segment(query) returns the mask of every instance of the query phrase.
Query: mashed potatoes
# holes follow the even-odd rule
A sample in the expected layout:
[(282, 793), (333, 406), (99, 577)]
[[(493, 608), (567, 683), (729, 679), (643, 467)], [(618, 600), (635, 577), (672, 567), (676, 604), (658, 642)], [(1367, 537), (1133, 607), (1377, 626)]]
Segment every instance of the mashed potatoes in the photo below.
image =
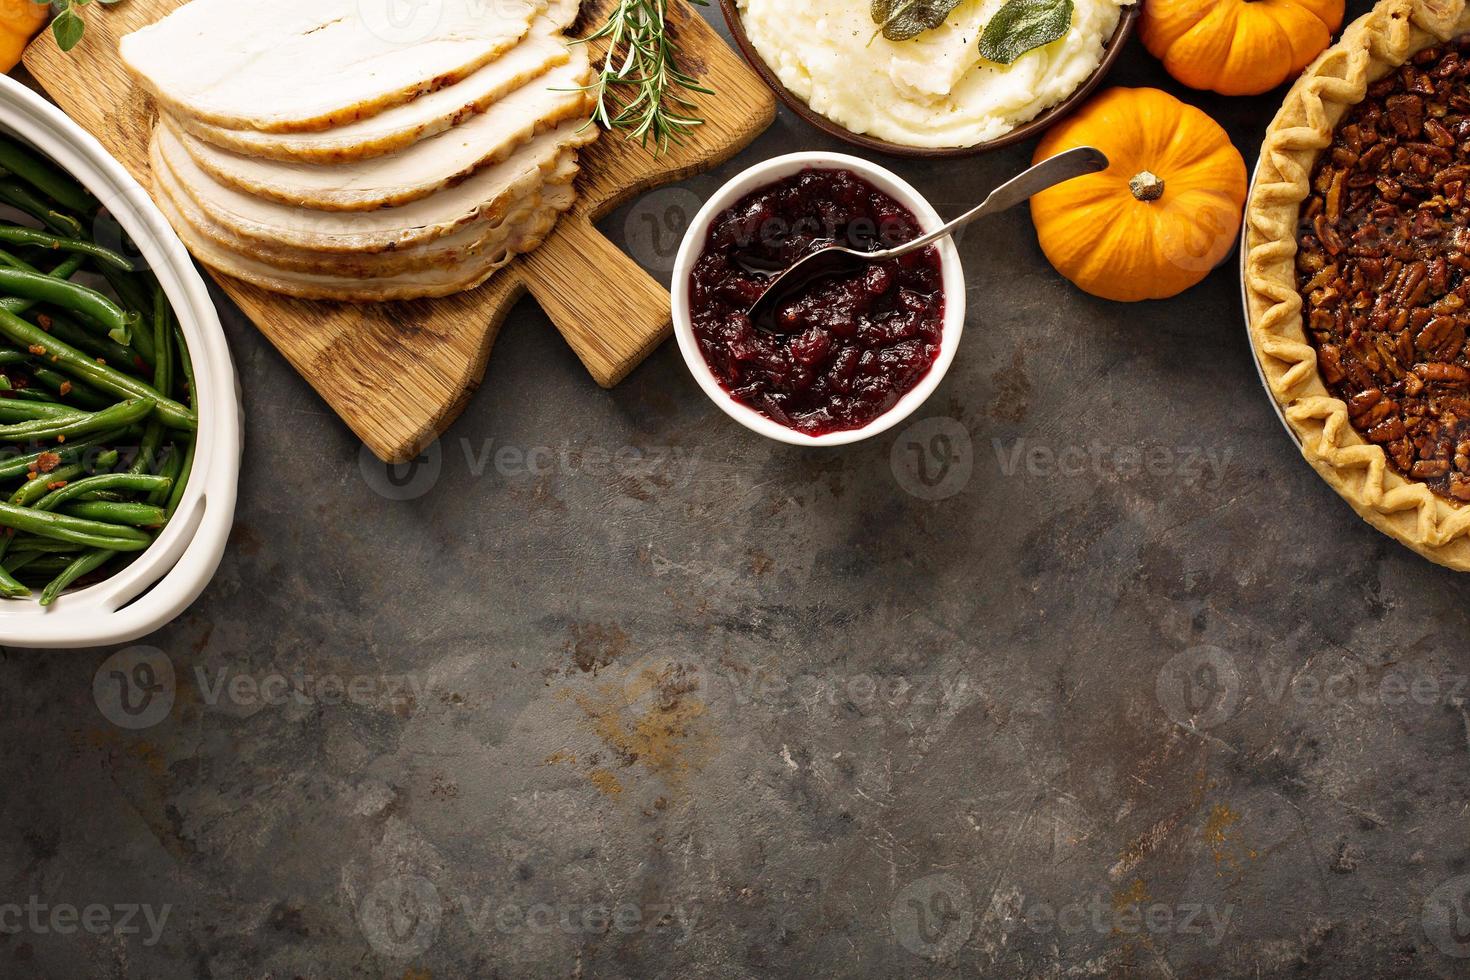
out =
[(757, 49), (785, 86), (819, 112), (854, 132), (905, 145), (928, 148), (969, 146), (1001, 136), (1067, 97), (1092, 74), (1128, 0), (1076, 0), (1071, 31), (1056, 42), (1027, 53), (1008, 66), (986, 62), (979, 56), (979, 35), (1005, 0), (964, 0), (941, 27), (908, 41), (891, 42), (875, 33), (868, 0), (739, 0), (746, 32)]

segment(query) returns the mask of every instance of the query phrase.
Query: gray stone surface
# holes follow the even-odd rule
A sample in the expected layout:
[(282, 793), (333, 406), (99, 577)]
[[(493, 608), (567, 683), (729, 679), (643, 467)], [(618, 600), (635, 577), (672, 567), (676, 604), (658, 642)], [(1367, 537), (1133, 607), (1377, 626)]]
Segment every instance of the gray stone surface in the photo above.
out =
[[(192, 611), (136, 648), (69, 653), (5, 652), (0, 662), (0, 977), (74, 977), (1465, 976), (1470, 958), (1465, 580), (1416, 557), (1363, 524), (1298, 458), (1259, 387), (1244, 336), (1233, 264), (1178, 300), (1124, 307), (1082, 296), (1044, 263), (1025, 212), (1013, 212), (962, 242), (973, 312), (955, 369), (912, 427), (843, 452), (800, 451), (757, 440), (706, 402), (669, 344), (615, 392), (601, 392), (529, 301), (504, 330), (482, 389), (441, 445), (439, 473), (393, 498), (348, 431), (235, 310), (225, 316), (250, 415), (238, 524), (219, 576)], [(788, 116), (728, 167), (623, 210), (606, 227), (652, 266), (666, 265), (674, 240), (664, 223), (748, 164), (789, 149), (837, 147)], [(896, 166), (951, 213), (1027, 163), (1028, 146), (967, 161)], [(148, 659), (176, 672), (141, 729), (109, 699), (114, 668), (131, 679)], [(1280, 93), (1253, 100), (1187, 96), (1224, 120), (1250, 158)], [(1135, 43), (1114, 81), (1177, 89)]]

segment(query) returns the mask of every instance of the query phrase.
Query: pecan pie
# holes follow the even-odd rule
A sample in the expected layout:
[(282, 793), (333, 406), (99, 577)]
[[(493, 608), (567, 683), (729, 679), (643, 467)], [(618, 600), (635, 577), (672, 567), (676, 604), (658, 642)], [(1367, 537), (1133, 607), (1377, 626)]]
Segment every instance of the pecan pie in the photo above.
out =
[(1307, 305), (1307, 331), (1328, 389), (1346, 402), (1351, 422), (1371, 443), (1382, 445), (1395, 469), (1458, 501), (1470, 500), (1470, 362), (1466, 356), (1466, 326), (1470, 321), (1470, 202), (1466, 202), (1470, 135), (1470, 39), (1463, 36), (1448, 44), (1428, 47), (1368, 89), (1365, 99), (1347, 112), (1312, 174), (1312, 193), (1301, 209), (1297, 261), (1299, 288)]
[(1470, 212), (1470, 19), (1465, 0), (1384, 0), (1358, 21), (1298, 79), (1268, 130), (1247, 212), (1245, 285), (1252, 340), (1266, 381), (1313, 467), (1369, 522), (1438, 563), (1470, 571)]

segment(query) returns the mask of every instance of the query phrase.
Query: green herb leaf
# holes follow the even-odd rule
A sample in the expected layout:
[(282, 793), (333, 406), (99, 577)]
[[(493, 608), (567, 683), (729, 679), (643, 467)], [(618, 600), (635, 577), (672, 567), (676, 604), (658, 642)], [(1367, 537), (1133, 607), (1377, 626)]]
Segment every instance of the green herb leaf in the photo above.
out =
[(980, 55), (988, 60), (1009, 65), (1026, 53), (1064, 37), (1070, 29), (1074, 9), (1073, 0), (1008, 0), (987, 25), (980, 38)]
[(897, 42), (908, 40), (941, 26), (962, 0), (871, 0), (871, 16), (874, 23), (880, 26), (880, 31), (887, 40)]
[(70, 8), (61, 12), (52, 22), (51, 28), (61, 51), (69, 51), (78, 44), (84, 34), (84, 24), (81, 18)]

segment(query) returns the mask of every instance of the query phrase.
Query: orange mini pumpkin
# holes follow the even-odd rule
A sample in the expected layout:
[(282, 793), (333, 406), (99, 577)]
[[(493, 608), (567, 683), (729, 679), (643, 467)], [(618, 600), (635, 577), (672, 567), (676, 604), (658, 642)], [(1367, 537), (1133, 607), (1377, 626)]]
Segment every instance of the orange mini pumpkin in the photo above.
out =
[(1049, 131), (1036, 150), (1036, 162), (1078, 146), (1096, 146), (1110, 158), (1108, 170), (1068, 181), (1032, 197), (1031, 210), (1040, 245), (1056, 270), (1092, 295), (1119, 301), (1169, 298), (1200, 282), (1234, 248), (1248, 186), (1244, 161), (1223, 129), (1203, 112), (1155, 88), (1111, 88)]
[(37, 3), (32, 0), (0, 0), (0, 72), (8, 72), (17, 65), (28, 42), (50, 18), (50, 9), (46, 3)]
[(1148, 51), (1162, 61), (1170, 75), (1187, 86), (1228, 95), (1261, 94), (1296, 76), (1329, 45), (1344, 16), (1344, 0), (1146, 0), (1140, 24), (1141, 37)]

